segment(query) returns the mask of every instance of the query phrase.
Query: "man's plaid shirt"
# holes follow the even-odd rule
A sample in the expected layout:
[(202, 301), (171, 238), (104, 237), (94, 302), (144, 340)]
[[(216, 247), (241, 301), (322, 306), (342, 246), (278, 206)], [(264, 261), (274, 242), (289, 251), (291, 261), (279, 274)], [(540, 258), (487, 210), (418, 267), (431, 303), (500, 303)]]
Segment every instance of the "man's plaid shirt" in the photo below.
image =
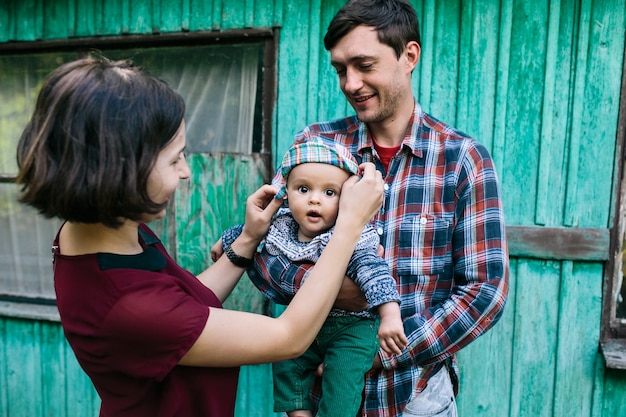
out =
[[(416, 102), (414, 113), (400, 150), (392, 160), (386, 173), (376, 154), (367, 127), (354, 116), (338, 120), (310, 125), (296, 136), (296, 142), (318, 136), (347, 146), (358, 162), (374, 162), (386, 181), (383, 207), (371, 224), (378, 230), (392, 274), (397, 281), (405, 330), (410, 343), (401, 356), (391, 355), (379, 350), (384, 369), (370, 371), (366, 376), (363, 416), (396, 416), (426, 385), (429, 376), (440, 369), (444, 363), (455, 364), (455, 353), (491, 328), (502, 315), (508, 291), (508, 259), (503, 212), (497, 176), (489, 153), (480, 143), (423, 112)], [(247, 271), (251, 279), (270, 299), (280, 304), (289, 303), (310, 266), (293, 265), (285, 258), (259, 254), (258, 268)]]

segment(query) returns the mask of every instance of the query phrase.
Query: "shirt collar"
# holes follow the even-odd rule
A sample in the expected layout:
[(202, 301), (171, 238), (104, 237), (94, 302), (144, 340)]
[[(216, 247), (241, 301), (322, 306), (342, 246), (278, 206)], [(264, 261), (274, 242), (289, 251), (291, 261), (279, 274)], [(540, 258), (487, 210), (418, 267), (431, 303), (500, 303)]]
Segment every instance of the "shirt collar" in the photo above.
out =
[(101, 270), (122, 269), (133, 269), (151, 271), (159, 271), (165, 268), (167, 261), (165, 257), (155, 246), (160, 242), (157, 237), (148, 233), (140, 227), (139, 230), (139, 241), (144, 247), (144, 251), (135, 255), (123, 255), (108, 253), (98, 253), (97, 258)]
[[(410, 149), (414, 156), (419, 158), (423, 157), (423, 149), (424, 145), (421, 139), (421, 134), (423, 123), (423, 118), (424, 114), (420, 105), (414, 100), (414, 110), (408, 125), (402, 145), (404, 147)], [(371, 151), (373, 148), (373, 141), (371, 135), (368, 134), (368, 130), (366, 124), (362, 122), (358, 122), (355, 126), (358, 131), (358, 142), (357, 153), (362, 157), (364, 149)]]

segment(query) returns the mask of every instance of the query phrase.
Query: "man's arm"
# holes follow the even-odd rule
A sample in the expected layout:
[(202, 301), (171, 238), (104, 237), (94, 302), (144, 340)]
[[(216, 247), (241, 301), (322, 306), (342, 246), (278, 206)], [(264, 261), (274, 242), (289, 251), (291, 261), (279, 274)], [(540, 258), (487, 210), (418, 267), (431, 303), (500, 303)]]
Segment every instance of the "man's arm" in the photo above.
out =
[[(404, 319), (409, 343), (409, 351), (398, 357), (392, 357), (380, 352), (383, 367), (388, 368), (424, 365), (441, 361), (451, 356), (491, 328), (502, 316), (508, 292), (508, 279), (509, 267), (502, 205), (495, 171), (491, 159), (482, 145), (477, 144), (467, 151), (467, 156), (463, 161), (456, 192), (458, 196), (455, 215), (458, 220), (452, 232), (452, 265), (450, 272), (454, 281), (449, 295), (440, 302), (436, 302), (436, 288), (433, 297), (433, 306)], [(435, 278), (431, 277), (434, 284)]]

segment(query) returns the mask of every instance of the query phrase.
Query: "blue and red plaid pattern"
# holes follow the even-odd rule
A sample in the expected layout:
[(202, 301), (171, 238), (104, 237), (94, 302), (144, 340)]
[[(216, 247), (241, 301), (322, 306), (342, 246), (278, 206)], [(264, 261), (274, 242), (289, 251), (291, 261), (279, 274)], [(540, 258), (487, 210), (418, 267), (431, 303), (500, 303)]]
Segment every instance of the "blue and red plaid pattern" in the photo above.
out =
[[(366, 126), (355, 117), (310, 125), (296, 136), (296, 143), (316, 137), (342, 144), (353, 154), (358, 162), (373, 162), (383, 174), (385, 185), (384, 205), (372, 223), (381, 235), (381, 242), (385, 249), (385, 258), (397, 283), (401, 299), (401, 309), (409, 342), (407, 349), (399, 356), (379, 352), (384, 369), (370, 371), (366, 376), (363, 416), (398, 416), (408, 402), (424, 389), (429, 377), (446, 363), (452, 363), (455, 371), (455, 354), (492, 327), (501, 318), (507, 297), (509, 264), (503, 213), (497, 176), (489, 153), (480, 143), (423, 112), (416, 102), (413, 116), (400, 150), (391, 161), (387, 173), (378, 158)], [(287, 304), (295, 293), (308, 269), (300, 265), (292, 265), (282, 257), (263, 256), (257, 269), (248, 270), (249, 277), (266, 295), (278, 303)]]

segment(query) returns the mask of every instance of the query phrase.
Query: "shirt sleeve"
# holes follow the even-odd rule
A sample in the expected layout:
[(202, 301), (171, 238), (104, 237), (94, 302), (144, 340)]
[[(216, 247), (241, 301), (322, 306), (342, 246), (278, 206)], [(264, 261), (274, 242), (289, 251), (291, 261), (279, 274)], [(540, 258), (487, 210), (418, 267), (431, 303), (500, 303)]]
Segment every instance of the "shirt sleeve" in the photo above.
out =
[[(252, 283), (269, 299), (278, 304), (287, 305), (291, 300), (308, 274), (312, 264), (298, 263), (292, 263), (286, 256), (282, 255), (275, 256), (270, 254), (265, 250), (261, 250), (256, 252), (252, 266), (247, 269), (247, 274)], [(237, 225), (226, 230), (222, 235), (222, 244), (224, 248), (231, 244), (241, 233), (243, 229), (243, 225)]]
[(123, 295), (118, 299), (102, 323), (101, 331), (103, 348), (97, 354), (111, 357), (106, 362), (114, 370), (138, 377), (151, 377), (162, 380), (188, 351), (195, 342), (204, 328), (209, 315), (209, 307), (190, 295), (164, 275), (156, 273), (153, 279), (145, 280), (131, 288), (126, 288)]
[(452, 291), (442, 287), (440, 300), (437, 299), (439, 291), (433, 288), (433, 299), (429, 308), (405, 317), (404, 327), (409, 341), (408, 349), (399, 356), (388, 355), (381, 349), (380, 354), (384, 368), (406, 367), (416, 365), (422, 366), (442, 361), (450, 357), (492, 327), (502, 316), (508, 292), (508, 280), (509, 264), (503, 211), (497, 177), (492, 161), (485, 148), (473, 141), (464, 158), (460, 161), (462, 164), (455, 192), (458, 197), (455, 216), (458, 220), (452, 229), (451, 246), (453, 284)]
[(225, 230), (222, 234), (222, 243), (223, 249), (231, 245), (243, 231), (243, 225), (235, 225)]
[(247, 271), (249, 278), (258, 289), (267, 297), (278, 304), (286, 305), (290, 302), (308, 275), (313, 265), (309, 263), (293, 263), (285, 255), (271, 255), (265, 250), (255, 254), (253, 265)]
[(391, 275), (389, 267), (386, 261), (376, 254), (379, 239), (377, 234), (372, 227), (366, 226), (359, 242), (350, 260), (345, 274), (352, 279), (359, 286), (367, 301), (370, 309), (388, 302), (400, 302), (400, 297), (397, 288), (396, 282)]

